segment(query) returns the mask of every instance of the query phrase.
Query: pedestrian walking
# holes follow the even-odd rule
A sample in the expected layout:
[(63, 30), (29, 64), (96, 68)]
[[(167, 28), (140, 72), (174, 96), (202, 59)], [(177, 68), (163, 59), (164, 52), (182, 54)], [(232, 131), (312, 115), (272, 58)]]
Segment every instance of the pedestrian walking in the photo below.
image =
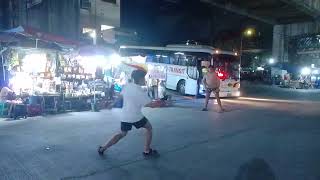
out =
[(154, 78), (150, 76), (149, 77), (149, 93), (151, 93), (152, 100), (153, 99), (158, 99), (158, 82), (159, 80)]
[(223, 112), (225, 110), (222, 108), (221, 101), (219, 96), (220, 86), (220, 80), (213, 66), (211, 66), (209, 67), (209, 71), (203, 78), (203, 84), (205, 88), (206, 92), (205, 104), (203, 110), (204, 111), (208, 111), (208, 109), (207, 108), (211, 93), (214, 93), (218, 103), (219, 108), (219, 112)]
[(123, 100), (123, 113), (121, 113), (125, 116), (121, 120), (121, 131), (116, 134), (107, 142), (103, 145), (98, 148), (98, 153), (101, 155), (112, 146), (127, 135), (127, 133), (131, 130), (133, 125), (137, 129), (143, 128), (146, 130), (145, 139), (145, 143), (143, 155), (146, 157), (158, 155), (157, 151), (151, 148), (152, 136), (152, 125), (148, 120), (142, 113), (142, 108), (147, 107), (155, 107), (151, 102), (151, 100), (141, 86), (145, 85), (145, 78), (146, 72), (142, 70), (134, 70), (131, 75), (133, 82), (127, 84), (121, 92)]

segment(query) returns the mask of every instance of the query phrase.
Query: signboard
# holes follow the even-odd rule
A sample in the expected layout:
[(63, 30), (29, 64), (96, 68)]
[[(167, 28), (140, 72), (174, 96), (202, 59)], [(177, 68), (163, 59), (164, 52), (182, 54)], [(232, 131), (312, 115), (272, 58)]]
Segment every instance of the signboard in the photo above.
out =
[(149, 78), (154, 79), (165, 80), (166, 78), (166, 69), (167, 71), (166, 67), (162, 66), (155, 65), (149, 64), (148, 67), (148, 74)]
[(183, 75), (186, 74), (186, 67), (171, 66), (169, 66), (168, 69), (168, 73), (179, 75)]
[(160, 70), (160, 69), (155, 68), (151, 70), (149, 70), (148, 75), (149, 73), (149, 78), (154, 79), (165, 80), (166, 78), (166, 74), (164, 70)]

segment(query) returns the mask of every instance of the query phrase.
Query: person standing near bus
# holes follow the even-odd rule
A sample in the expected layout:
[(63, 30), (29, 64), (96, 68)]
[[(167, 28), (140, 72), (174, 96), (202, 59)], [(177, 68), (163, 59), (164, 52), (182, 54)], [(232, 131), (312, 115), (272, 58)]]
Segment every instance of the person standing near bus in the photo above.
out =
[(208, 109), (207, 108), (211, 93), (213, 92), (215, 95), (215, 99), (216, 97), (219, 107), (219, 112), (223, 112), (224, 110), (222, 107), (221, 101), (219, 96), (220, 86), (220, 80), (213, 66), (209, 66), (209, 70), (207, 74), (203, 77), (203, 84), (205, 88), (206, 92), (205, 103), (205, 107), (204, 105), (203, 111), (208, 111)]
[(199, 98), (201, 96), (200, 93), (201, 95), (200, 91), (200, 87), (203, 76), (202, 65), (200, 60), (196, 60), (197, 62), (196, 66), (197, 68), (198, 74), (197, 83), (197, 87), (196, 98)]
[(153, 99), (157, 99), (158, 97), (158, 81), (160, 80), (156, 79), (150, 75), (149, 76), (148, 81), (149, 91), (149, 93), (150, 91), (149, 96), (151, 92), (151, 98)]

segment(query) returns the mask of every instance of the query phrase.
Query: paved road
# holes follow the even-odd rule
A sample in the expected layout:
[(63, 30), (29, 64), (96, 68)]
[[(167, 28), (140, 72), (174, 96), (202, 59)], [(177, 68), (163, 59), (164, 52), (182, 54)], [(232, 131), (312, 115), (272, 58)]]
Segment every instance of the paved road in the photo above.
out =
[(147, 160), (143, 159), (141, 153), (143, 145), (143, 131), (133, 131), (120, 143), (108, 151), (105, 157), (98, 156), (96, 152), (97, 145), (113, 134), (119, 127), (118, 117), (121, 112), (118, 108), (110, 111), (72, 113), (53, 116), (30, 118), (26, 120), (8, 121), (0, 120), (0, 180), (33, 179), (87, 179), (96, 180), (100, 179), (133, 180), (179, 180), (183, 179), (194, 180), (210, 180), (214, 179), (229, 180), (239, 180), (246, 175), (261, 180), (265, 178), (284, 180), (299, 180), (303, 179), (314, 180), (320, 180), (320, 145), (319, 141), (320, 137), (320, 102), (312, 102), (292, 103), (285, 101), (254, 101), (246, 99), (226, 99), (222, 101), (229, 112), (223, 113), (217, 113), (214, 108), (207, 112), (200, 112), (202, 100), (179, 98), (175, 107), (159, 109), (146, 109), (145, 113), (154, 126), (154, 147), (158, 149), (161, 154), (160, 158)]
[(251, 82), (243, 82), (241, 85), (241, 95), (244, 97), (266, 98), (277, 99), (287, 100), (310, 101), (320, 101), (320, 89), (296, 89), (282, 88), (275, 86), (266, 85), (250, 83)]

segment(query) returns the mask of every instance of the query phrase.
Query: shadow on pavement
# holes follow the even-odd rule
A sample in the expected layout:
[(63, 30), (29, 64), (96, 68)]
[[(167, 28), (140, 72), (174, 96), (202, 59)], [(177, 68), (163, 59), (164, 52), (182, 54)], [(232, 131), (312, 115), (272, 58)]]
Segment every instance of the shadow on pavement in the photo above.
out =
[(26, 118), (18, 118), (16, 119), (12, 118), (8, 118), (3, 121), (20, 121), (28, 119)]
[(276, 177), (272, 169), (268, 163), (263, 159), (257, 158), (253, 158), (253, 159), (241, 165), (236, 176), (234, 180), (276, 180)]

